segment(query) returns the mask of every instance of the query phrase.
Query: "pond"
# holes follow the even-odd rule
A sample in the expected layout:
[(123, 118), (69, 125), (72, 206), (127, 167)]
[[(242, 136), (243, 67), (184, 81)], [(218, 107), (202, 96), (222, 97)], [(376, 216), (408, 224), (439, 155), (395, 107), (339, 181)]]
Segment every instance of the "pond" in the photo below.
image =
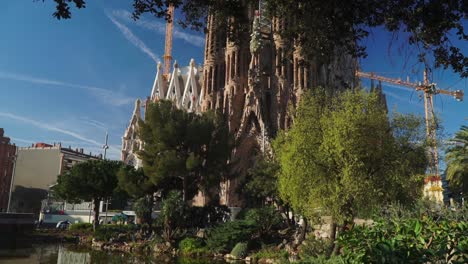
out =
[(29, 247), (19, 248), (0, 249), (0, 263), (5, 264), (56, 264), (67, 264), (71, 263), (76, 264), (86, 264), (91, 263), (95, 264), (108, 263), (165, 263), (188, 264), (223, 264), (227, 262), (208, 259), (179, 258), (175, 259), (158, 259), (150, 257), (137, 256), (121, 253), (113, 253), (100, 251), (96, 251), (85, 248), (81, 248), (74, 245), (66, 244), (33, 244)]

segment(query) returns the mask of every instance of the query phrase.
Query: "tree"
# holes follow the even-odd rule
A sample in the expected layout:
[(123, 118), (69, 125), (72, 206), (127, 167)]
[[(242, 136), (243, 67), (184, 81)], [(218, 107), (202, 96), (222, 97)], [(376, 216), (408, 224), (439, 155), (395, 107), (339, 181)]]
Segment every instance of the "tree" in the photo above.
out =
[[(345, 226), (352, 222), (357, 213), (368, 212), (380, 205), (394, 201), (411, 202), (395, 195), (394, 190), (402, 189), (399, 193), (405, 193), (416, 186), (410, 186), (407, 182), (414, 182), (420, 179), (418, 188), (422, 189), (422, 179), (417, 173), (423, 173), (425, 162), (421, 167), (404, 162), (408, 155), (401, 155), (401, 145), (410, 144), (401, 136), (394, 136), (385, 108), (380, 102), (377, 94), (366, 92), (362, 90), (350, 91), (331, 97), (325, 90), (317, 89), (301, 98), (296, 118), (290, 130), (282, 134), (274, 141), (274, 148), (281, 166), (278, 183), (280, 196), (291, 205), (293, 209), (307, 219), (320, 215), (332, 216), (332, 227), (331, 235), (333, 241), (337, 225)], [(415, 199), (417, 195), (405, 195), (405, 199)]]
[(55, 196), (66, 201), (93, 201), (94, 207), (94, 223), (93, 228), (96, 229), (99, 224), (99, 208), (100, 202), (107, 198), (112, 196), (117, 187), (117, 173), (121, 165), (121, 163), (117, 161), (103, 160), (90, 160), (77, 164), (68, 171), (58, 176), (57, 184), (53, 187), (52, 191)]
[(278, 163), (273, 160), (268, 159), (263, 157), (259, 157), (253, 168), (249, 169), (246, 178), (245, 183), (241, 186), (240, 186), (245, 198), (247, 203), (252, 206), (261, 206), (266, 204), (268, 200), (279, 202), (279, 197), (277, 183), (277, 175), (280, 168)]
[(139, 218), (145, 223), (151, 224), (152, 220), (152, 214), (154, 202), (154, 194), (157, 190), (157, 188), (153, 183), (149, 177), (145, 175), (142, 168), (136, 169), (132, 166), (122, 166), (118, 172), (118, 184), (119, 188), (123, 190), (136, 200), (134, 206), (135, 211)]
[(187, 222), (187, 216), (188, 208), (187, 204), (183, 201), (181, 193), (178, 191), (170, 191), (165, 200), (163, 200), (160, 217), (159, 218), (160, 223), (162, 226), (162, 237), (168, 242), (173, 243), (176, 237)]
[[(394, 139), (394, 146), (391, 159), (395, 162), (394, 167), (395, 173), (392, 174), (393, 180), (400, 183), (402, 185), (392, 185), (387, 187), (394, 187), (386, 191), (394, 195), (389, 198), (389, 202), (397, 200), (406, 205), (410, 204), (414, 201), (421, 197), (423, 188), (423, 180), (428, 163), (427, 149), (428, 143), (426, 139), (425, 120), (422, 116), (411, 114), (402, 114), (394, 112), (390, 121), (392, 132)], [(408, 177), (409, 174), (413, 177)]]
[(148, 106), (145, 116), (145, 121), (140, 121), (139, 137), (145, 146), (143, 150), (138, 153), (143, 162), (143, 169), (145, 174), (164, 196), (171, 190), (181, 190), (184, 201), (190, 200), (199, 189), (208, 196), (212, 187), (218, 186), (227, 169), (227, 161), (231, 152), (231, 141), (229, 133), (222, 116), (212, 112), (203, 113), (199, 115), (179, 109), (169, 101), (159, 101)]
[(448, 149), (446, 157), (447, 165), (446, 178), (452, 191), (458, 193), (463, 193), (462, 197), (467, 198), (468, 196), (468, 126), (462, 126), (460, 130), (456, 133), (454, 138), (450, 142), (454, 145)]
[[(332, 1), (310, 0), (262, 0), (268, 5), (266, 15), (289, 19), (287, 29), (284, 33), (286, 39), (291, 40), (295, 39), (296, 43), (301, 44), (306, 57), (327, 61), (337, 52), (337, 46), (344, 52), (357, 57), (366, 57), (366, 49), (361, 41), (370, 34), (372, 30), (379, 27), (407, 40), (408, 44), (415, 48), (420, 60), (427, 63), (433, 58), (435, 67), (451, 68), (463, 77), (468, 77), (468, 59), (460, 49), (468, 38), (464, 27), (468, 11), (468, 3), (463, 0), (442, 1), (400, 0)], [(167, 15), (168, 5), (172, 4), (179, 9), (183, 18), (178, 22), (184, 26), (194, 29), (203, 29), (208, 10), (214, 10), (219, 18), (218, 26), (239, 32), (251, 30), (242, 7), (250, 4), (257, 6), (258, 0), (239, 1), (235, 0), (133, 0), (134, 14), (134, 19), (138, 19), (141, 15), (148, 13), (160, 18), (170, 19)], [(54, 0), (57, 4), (54, 16), (59, 19), (67, 19), (71, 17), (70, 4), (72, 3), (78, 8), (85, 8), (85, 0)], [(237, 19), (229, 19), (230, 23), (237, 23), (232, 27), (227, 27), (228, 19), (233, 17)], [(456, 38), (461, 41), (458, 47), (454, 39)]]
[[(85, 0), (53, 0), (56, 4), (56, 10), (53, 14), (54, 17), (60, 20), (61, 19), (70, 19), (71, 17), (70, 4), (73, 3), (77, 9), (85, 8)], [(43, 2), (46, 0), (42, 0)]]

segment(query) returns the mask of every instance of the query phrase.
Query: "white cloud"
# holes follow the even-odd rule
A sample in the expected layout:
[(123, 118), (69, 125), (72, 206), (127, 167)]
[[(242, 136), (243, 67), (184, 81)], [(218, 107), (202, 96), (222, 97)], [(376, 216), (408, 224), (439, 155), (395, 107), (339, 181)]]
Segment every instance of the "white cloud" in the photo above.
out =
[(126, 105), (133, 102), (135, 100), (132, 98), (106, 89), (93, 86), (75, 84), (49, 79), (41, 78), (20, 74), (5, 72), (0, 71), (0, 79), (6, 79), (18, 81), (22, 81), (37, 84), (42, 84), (56, 86), (67, 87), (86, 90), (95, 97), (103, 102), (116, 106)]
[(48, 144), (55, 143), (62, 143), (62, 145), (71, 145), (75, 146), (76, 145), (91, 146), (95, 146), (95, 144), (87, 143), (88, 142), (72, 141), (68, 140), (52, 139), (43, 139), (37, 140), (39, 139), (32, 140), (34, 139), (28, 139), (13, 137), (11, 137), (11, 140), (15, 142), (19, 142), (24, 143), (31, 145), (31, 144), (39, 142), (43, 142)]
[[(155, 32), (162, 35), (165, 35), (166, 28), (166, 24), (158, 21), (151, 21), (145, 18), (141, 18), (135, 21), (131, 17), (131, 13), (127, 11), (123, 10), (112, 10), (112, 15), (128, 23), (133, 23), (141, 27)], [(205, 42), (204, 37), (197, 35), (184, 32), (179, 28), (175, 26), (173, 34), (174, 38), (180, 39), (185, 41), (188, 43), (198, 47), (203, 47)]]
[[(99, 142), (93, 139), (87, 137), (83, 135), (70, 130), (64, 129), (50, 124), (46, 122), (42, 122), (38, 121), (25, 117), (6, 112), (0, 112), (0, 117), (2, 117), (14, 120), (25, 123), (32, 126), (46, 130), (55, 132), (70, 136), (80, 141), (73, 145), (85, 145), (89, 146), (85, 149), (88, 151), (92, 151), (95, 153), (99, 153), (102, 149), (103, 142)], [(118, 159), (120, 151), (120, 147), (116, 145), (110, 145), (109, 152), (109, 158)], [(20, 141), (27, 143), (32, 143), (32, 141), (21, 139), (14, 139)], [(65, 143), (67, 141), (62, 141), (62, 143)], [(53, 141), (58, 142), (57, 139)], [(72, 141), (69, 141), (71, 145)], [(50, 143), (51, 141), (47, 141)]]
[(105, 131), (109, 130), (109, 126), (108, 125), (104, 123), (93, 119), (87, 118), (80, 118), (80, 121), (83, 123), (87, 124)]
[(117, 20), (113, 15), (107, 14), (108, 17), (116, 27), (120, 30), (124, 37), (143, 52), (149, 56), (153, 61), (158, 62), (160, 61), (157, 55), (153, 53), (153, 51), (140, 39), (127, 27), (118, 21)]

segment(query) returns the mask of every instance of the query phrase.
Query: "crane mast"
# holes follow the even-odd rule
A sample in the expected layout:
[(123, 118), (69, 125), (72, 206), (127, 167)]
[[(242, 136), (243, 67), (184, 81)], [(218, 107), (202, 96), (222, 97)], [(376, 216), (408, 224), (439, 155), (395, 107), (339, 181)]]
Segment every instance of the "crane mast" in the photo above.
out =
[(463, 90), (449, 91), (451, 90), (438, 89), (434, 83), (429, 83), (426, 70), (424, 70), (424, 74), (423, 83), (415, 83), (407, 81), (403, 81), (400, 79), (395, 79), (377, 75), (370, 73), (357, 71), (355, 76), (388, 83), (398, 85), (423, 92), (425, 115), (425, 121), (427, 142), (429, 146), (428, 157), (429, 155), (429, 166), (428, 171), (429, 175), (428, 180), (438, 182), (441, 188), (441, 179), (439, 171), (439, 160), (437, 146), (437, 138), (436, 134), (437, 128), (437, 122), (434, 109), (433, 95), (440, 94), (449, 95), (458, 101), (462, 101), (464, 94)]
[(173, 34), (174, 12), (174, 7), (171, 3), (168, 8), (167, 15), (166, 29), (165, 38), (165, 52), (163, 56), (164, 62), (164, 73), (163, 75), (167, 81), (170, 73), (170, 72), (172, 57), (171, 53), (172, 53)]

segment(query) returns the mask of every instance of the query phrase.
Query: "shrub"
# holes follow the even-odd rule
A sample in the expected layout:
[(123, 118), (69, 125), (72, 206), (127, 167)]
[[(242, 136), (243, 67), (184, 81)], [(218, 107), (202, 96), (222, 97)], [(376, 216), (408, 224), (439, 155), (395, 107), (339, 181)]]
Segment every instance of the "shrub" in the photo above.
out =
[(189, 237), (184, 239), (179, 242), (179, 249), (183, 256), (184, 255), (192, 255), (196, 254), (197, 255), (202, 254), (207, 252), (207, 250), (202, 240), (198, 238), (193, 238)]
[(238, 242), (232, 250), (230, 254), (235, 257), (239, 259), (242, 259), (246, 257), (248, 252), (248, 247), (247, 243), (243, 242), (240, 242), (239, 244)]
[(116, 237), (117, 235), (122, 233), (128, 235), (132, 234), (136, 231), (137, 227), (134, 225), (101, 225), (96, 229), (94, 233), (94, 237), (96, 240), (103, 241), (109, 241), (111, 237)]
[(261, 250), (254, 254), (254, 257), (258, 259), (268, 259), (281, 260), (281, 262), (285, 262), (288, 258), (289, 255), (287, 251), (284, 249), (279, 250), (274, 247), (264, 247), (266, 248), (262, 248)]
[(317, 264), (343, 264), (348, 263), (340, 256), (332, 256), (329, 258), (328, 259), (324, 256), (319, 256), (315, 257), (307, 257), (303, 258), (296, 262), (294, 263), (299, 264), (308, 264), (312, 263)]
[(248, 210), (245, 214), (245, 220), (255, 223), (258, 228), (259, 236), (265, 235), (271, 232), (273, 228), (278, 228), (282, 221), (283, 220), (281, 215), (275, 208), (271, 206), (266, 206), (268, 207), (256, 208)]
[(203, 228), (215, 226), (217, 224), (227, 221), (229, 218), (230, 212), (228, 207), (223, 205), (208, 205), (203, 207), (191, 207), (189, 210), (189, 217), (187, 217), (188, 223), (188, 227), (192, 228), (194, 227)]
[(147, 197), (148, 196), (143, 196), (135, 201), (133, 205), (133, 209), (138, 218), (144, 223), (150, 223), (151, 221), (152, 208), (153, 204), (153, 200)]
[(309, 235), (305, 241), (304, 240), (302, 244), (300, 247), (299, 255), (302, 259), (311, 258), (316, 258), (322, 255), (326, 255), (331, 246), (331, 241), (328, 239), (318, 239), (313, 235)]
[(74, 231), (92, 231), (93, 227), (94, 226), (90, 223), (75, 223), (70, 226), (69, 230)]
[(166, 198), (163, 200), (162, 205), (160, 216), (158, 217), (156, 225), (162, 227), (162, 237), (168, 242), (174, 242), (179, 236), (182, 228), (186, 227), (187, 221), (187, 216), (188, 208), (187, 204), (183, 201), (181, 193), (178, 191), (171, 191)]
[(208, 237), (206, 242), (209, 249), (213, 251), (218, 252), (225, 253), (232, 249), (237, 243), (244, 241), (249, 241), (253, 232), (258, 228), (254, 223), (244, 220), (236, 220), (234, 221), (226, 222), (214, 228), (209, 232)]
[(382, 220), (376, 223), (371, 227), (356, 227), (340, 236), (338, 241), (343, 250), (343, 257), (346, 261), (356, 263), (447, 263), (468, 263), (468, 223), (465, 221), (459, 221), (435, 220), (424, 215), (421, 219), (414, 219)]

